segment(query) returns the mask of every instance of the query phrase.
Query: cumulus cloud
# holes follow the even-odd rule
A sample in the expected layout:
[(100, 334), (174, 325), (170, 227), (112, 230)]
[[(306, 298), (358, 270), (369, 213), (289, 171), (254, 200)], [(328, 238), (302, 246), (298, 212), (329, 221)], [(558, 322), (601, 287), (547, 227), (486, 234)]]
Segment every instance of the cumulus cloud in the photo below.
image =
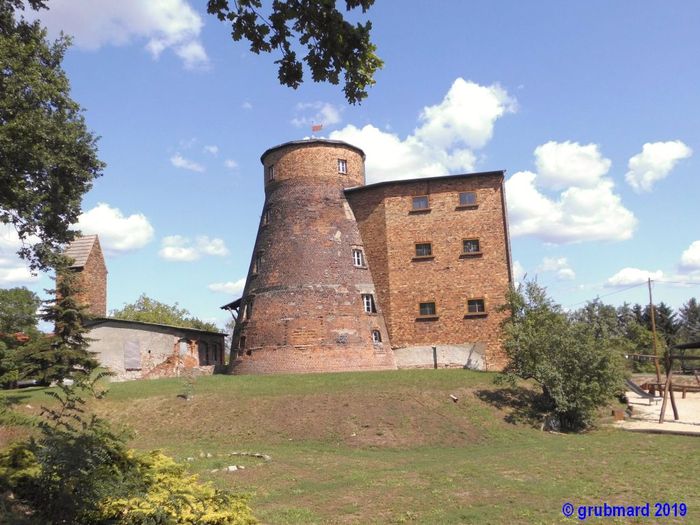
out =
[(612, 287), (616, 287), (629, 286), (646, 283), (648, 279), (657, 280), (661, 280), (664, 274), (661, 270), (653, 271), (644, 270), (630, 267), (625, 267), (607, 280), (605, 286)]
[(220, 256), (228, 255), (229, 251), (225, 245), (224, 240), (217, 238), (210, 238), (206, 236), (199, 236), (193, 241), (189, 238), (179, 235), (165, 236), (161, 242), (161, 248), (159, 252), (159, 256), (164, 259), (170, 261), (188, 262), (200, 259), (203, 255)]
[(253, 109), (253, 105), (250, 102), (246, 101), (241, 104), (241, 108), (246, 110), (250, 110)]
[(417, 127), (412, 134), (404, 138), (370, 124), (360, 128), (353, 125), (331, 132), (330, 138), (349, 142), (363, 149), (367, 155), (366, 169), (368, 183), (442, 175), (473, 170), (476, 163), (475, 149), (481, 148), (491, 139), (496, 120), (505, 114), (516, 110), (516, 103), (500, 85), (482, 86), (458, 77), (440, 103), (423, 109), (418, 118)]
[(132, 0), (121, 0), (117, 2), (109, 0), (51, 0), (50, 9), (41, 11), (38, 15), (54, 35), (62, 30), (73, 37), (76, 46), (89, 50), (95, 50), (107, 45), (123, 46), (136, 41), (146, 41), (145, 48), (156, 60), (164, 50), (171, 50), (182, 59), (185, 68), (200, 68), (208, 66), (209, 59), (199, 37), (204, 23), (200, 16), (187, 0), (162, 0), (154, 1)]
[(545, 257), (539, 267), (539, 270), (543, 272), (550, 272), (555, 273), (558, 280), (571, 280), (575, 279), (575, 273), (569, 264), (566, 257), (553, 258)]
[(656, 182), (667, 177), (679, 160), (692, 156), (692, 150), (680, 140), (663, 142), (644, 143), (642, 152), (630, 158), (628, 164), (629, 170), (625, 176), (627, 183), (638, 193), (650, 191)]
[(226, 159), (224, 162), (224, 166), (229, 169), (235, 169), (239, 166), (238, 162), (232, 159)]
[(244, 288), (246, 280), (244, 277), (234, 282), (233, 281), (213, 283), (208, 285), (208, 289), (215, 292), (223, 293), (236, 296), (241, 294)]
[[(539, 173), (524, 171), (515, 173), (506, 182), (510, 229), (512, 236), (532, 235), (554, 244), (604, 240), (624, 240), (632, 237), (637, 221), (632, 212), (625, 208), (619, 196), (614, 191), (614, 183), (606, 175), (611, 162), (601, 156), (596, 145), (582, 145), (570, 142), (560, 143), (550, 142), (534, 150)], [(567, 185), (566, 189), (553, 195), (544, 194), (547, 189), (562, 188)], [(581, 161), (589, 170), (581, 170), (578, 165), (567, 165), (567, 157), (571, 163)]]
[(201, 173), (205, 172), (204, 166), (195, 162), (185, 158), (178, 153), (177, 153), (170, 158), (171, 164), (175, 167), (187, 170), (196, 172)]
[(700, 270), (700, 240), (692, 242), (689, 247), (682, 253), (680, 266), (684, 270), (689, 270), (691, 271)]
[[(0, 223), (0, 285), (6, 285), (15, 286), (21, 284), (28, 284), (39, 280), (39, 275), (32, 275), (26, 263), (17, 255), (17, 251), (22, 247), (22, 243), (14, 227), (9, 224)], [(39, 239), (29, 239), (27, 244), (32, 244)]]
[(526, 271), (523, 265), (517, 260), (513, 262), (512, 270), (513, 280), (516, 282), (522, 281), (526, 275)]
[(204, 152), (212, 155), (217, 155), (219, 151), (219, 150), (218, 146), (214, 145), (206, 145), (202, 148)]
[(298, 103), (295, 107), (296, 116), (290, 122), (297, 127), (308, 127), (317, 124), (328, 126), (340, 123), (342, 119), (341, 114), (342, 109), (329, 103), (319, 101), (310, 103)]
[(95, 207), (80, 215), (78, 220), (77, 227), (84, 234), (95, 234), (99, 235), (101, 247), (108, 253), (115, 254), (135, 250), (144, 246), (152, 240), (154, 234), (154, 230), (147, 218), (143, 214), (137, 213), (126, 216), (118, 208), (114, 208), (105, 203), (98, 203)]

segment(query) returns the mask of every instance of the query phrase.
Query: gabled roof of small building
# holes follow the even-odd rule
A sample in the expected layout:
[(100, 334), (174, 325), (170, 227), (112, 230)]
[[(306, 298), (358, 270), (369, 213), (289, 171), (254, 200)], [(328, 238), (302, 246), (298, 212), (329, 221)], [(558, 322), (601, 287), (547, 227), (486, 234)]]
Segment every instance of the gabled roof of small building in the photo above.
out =
[(65, 255), (73, 259), (73, 263), (69, 266), (72, 268), (83, 268), (87, 262), (89, 255), (93, 248), (98, 236), (96, 235), (88, 235), (79, 237), (72, 241), (64, 251), (64, 255)]
[(140, 326), (144, 328), (152, 327), (157, 328), (161, 328), (174, 329), (185, 332), (193, 332), (212, 335), (226, 336), (226, 333), (199, 329), (195, 328), (156, 323), (122, 319), (110, 317), (106, 317), (102, 318), (93, 318), (83, 324), (89, 328), (103, 324), (110, 323), (123, 326), (132, 325)]

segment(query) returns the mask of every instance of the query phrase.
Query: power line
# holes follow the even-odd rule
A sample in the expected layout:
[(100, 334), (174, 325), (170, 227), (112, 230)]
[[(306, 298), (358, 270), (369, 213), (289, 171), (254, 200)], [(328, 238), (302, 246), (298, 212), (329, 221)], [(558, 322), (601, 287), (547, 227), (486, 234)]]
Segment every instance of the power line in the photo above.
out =
[[(637, 283), (639, 284), (630, 285), (626, 287), (620, 289), (606, 294), (596, 296), (596, 299), (599, 299), (610, 296), (627, 291), (628, 290), (642, 286), (646, 286), (648, 283)], [(586, 300), (571, 304), (564, 306), (567, 308), (575, 306), (589, 302), (591, 299)]]

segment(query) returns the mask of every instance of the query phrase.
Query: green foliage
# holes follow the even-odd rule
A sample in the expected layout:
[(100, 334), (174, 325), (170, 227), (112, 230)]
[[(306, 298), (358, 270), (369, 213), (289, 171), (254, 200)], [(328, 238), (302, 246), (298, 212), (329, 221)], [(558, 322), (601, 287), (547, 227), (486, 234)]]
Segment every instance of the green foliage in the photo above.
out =
[(0, 333), (10, 334), (20, 332), (30, 335), (37, 333), (37, 317), (36, 313), (42, 303), (37, 295), (25, 287), (16, 287), (7, 289), (0, 289)]
[(101, 376), (83, 377), (73, 386), (60, 385), (58, 391), (47, 392), (57, 401), (57, 408), (42, 408), (44, 420), (40, 425), (41, 435), (39, 439), (13, 445), (9, 450), (0, 455), (0, 492), (10, 491), (17, 500), (31, 509), (32, 517), (45, 524), (79, 523), (85, 525), (175, 525), (248, 525), (257, 523), (244, 499), (198, 482), (197, 477), (188, 475), (184, 467), (157, 451), (138, 456), (126, 448), (124, 433), (114, 432), (107, 421), (88, 413), (84, 396), (87, 392), (98, 399), (104, 396), (95, 387)]
[[(281, 51), (282, 57), (274, 62), (279, 65), (278, 76), (280, 83), (295, 89), (303, 82), (303, 66), (294, 48), (306, 47), (306, 54), (302, 59), (310, 69), (314, 81), (338, 84), (342, 72), (345, 83), (343, 90), (346, 98), (353, 105), (367, 97), (367, 88), (375, 84), (374, 73), (383, 66), (383, 62), (376, 54), (376, 46), (370, 41), (371, 22), (350, 24), (336, 7), (336, 0), (313, 2), (306, 0), (272, 1), (267, 18), (261, 14), (263, 1), (259, 0), (236, 0), (231, 7), (228, 0), (208, 0), (208, 12), (231, 24), (233, 41), (247, 40), (250, 44), (250, 50), (255, 53)], [(345, 9), (349, 12), (359, 7), (364, 14), (373, 4), (374, 0), (345, 0)]]
[(56, 289), (51, 291), (55, 298), (53, 302), (48, 302), (43, 306), (42, 319), (54, 326), (54, 332), (52, 336), (40, 337), (18, 349), (17, 359), (21, 364), (21, 377), (37, 379), (44, 385), (67, 378), (75, 379), (81, 376), (88, 376), (99, 364), (88, 349), (90, 340), (85, 337), (87, 330), (84, 325), (86, 318), (86, 307), (78, 299), (78, 277), (75, 272), (62, 265), (57, 268)]
[[(61, 246), (74, 238), (75, 232), (68, 228), (76, 222), (81, 211), (81, 198), (90, 188), (93, 180), (100, 175), (104, 165), (97, 157), (96, 138), (87, 130), (80, 106), (70, 98), (69, 80), (60, 66), (70, 40), (63, 36), (54, 42), (49, 42), (39, 22), (28, 22), (16, 15), (15, 9), (23, 7), (18, 0), (0, 0), (0, 153), (0, 223), (11, 224), (24, 242), (35, 236), (39, 239), (33, 246), (24, 245), (18, 253), (29, 261), (32, 268), (45, 268), (52, 265), (52, 254), (58, 253)], [(45, 7), (42, 1), (32, 0), (28, 3), (34, 9)]]
[(111, 316), (118, 319), (146, 322), (176, 326), (194, 328), (216, 332), (218, 330), (215, 324), (209, 322), (205, 322), (193, 316), (188, 310), (179, 307), (178, 302), (171, 306), (150, 298), (143, 293), (134, 304), (125, 304), (122, 309), (111, 311)]
[(546, 295), (546, 290), (533, 281), (529, 281), (515, 289), (511, 289), (505, 307), (510, 313), (503, 326), (504, 345), (509, 361), (499, 380), (515, 384), (516, 378), (531, 379), (537, 382), (542, 388), (544, 403), (556, 417), (564, 430), (581, 430), (591, 424), (597, 407), (605, 403), (621, 392), (624, 376), (621, 353), (618, 348), (621, 343), (611, 310), (598, 302), (591, 303), (576, 315), (569, 317)]
[(683, 342), (691, 342), (700, 340), (700, 305), (695, 298), (692, 298), (679, 308), (679, 339)]

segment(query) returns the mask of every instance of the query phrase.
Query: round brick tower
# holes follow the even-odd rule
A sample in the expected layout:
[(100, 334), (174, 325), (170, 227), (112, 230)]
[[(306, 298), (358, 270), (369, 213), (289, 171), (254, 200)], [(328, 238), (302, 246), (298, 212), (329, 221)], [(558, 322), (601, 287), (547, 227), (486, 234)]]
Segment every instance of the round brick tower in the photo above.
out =
[(340, 371), (396, 368), (384, 321), (377, 302), (372, 277), (368, 267), (356, 221), (343, 193), (343, 189), (364, 184), (364, 153), (358, 148), (344, 142), (318, 139), (289, 142), (269, 149), (261, 156), (266, 197), (251, 263), (233, 336), (232, 373), (271, 373)]

